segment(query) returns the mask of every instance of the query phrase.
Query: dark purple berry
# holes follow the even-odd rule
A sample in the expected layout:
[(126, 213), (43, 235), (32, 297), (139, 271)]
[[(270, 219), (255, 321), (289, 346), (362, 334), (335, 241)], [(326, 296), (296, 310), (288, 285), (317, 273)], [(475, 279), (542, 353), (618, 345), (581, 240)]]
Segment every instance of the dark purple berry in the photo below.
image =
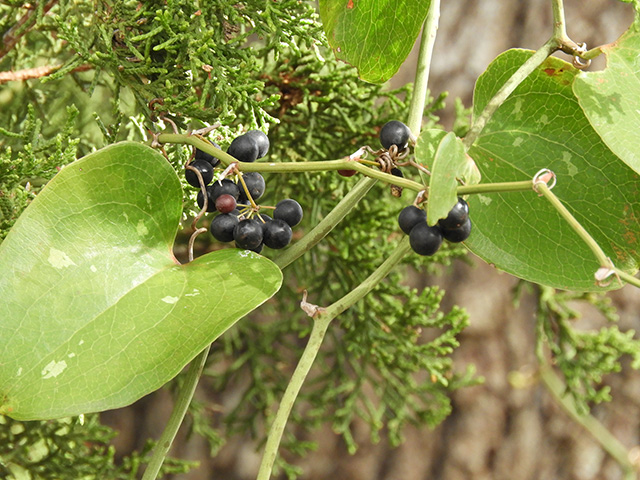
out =
[(456, 243), (462, 242), (466, 240), (469, 236), (471, 232), (472, 225), (470, 219), (468, 218), (463, 224), (456, 228), (452, 229), (447, 229), (441, 228), (444, 239), (448, 240), (449, 242)]
[(263, 241), (266, 246), (273, 249), (280, 249), (286, 247), (291, 242), (292, 236), (292, 230), (288, 223), (280, 219), (275, 219), (264, 224), (263, 225)]
[[(187, 166), (197, 169), (200, 173), (202, 177), (204, 184), (207, 185), (212, 181), (213, 177), (213, 169), (212, 165), (208, 162), (203, 160), (194, 160)], [(189, 168), (185, 168), (185, 177), (188, 183), (193, 186), (199, 188), (200, 184), (197, 175), (194, 171)]]
[(211, 192), (210, 197), (214, 202), (219, 196), (224, 194), (228, 194), (232, 196), (237, 200), (240, 194), (240, 189), (236, 183), (229, 179), (223, 179), (223, 180), (214, 182), (211, 187)]
[(350, 177), (356, 174), (358, 172), (355, 170), (346, 170), (342, 169), (337, 171), (339, 175), (346, 177)]
[(234, 228), (238, 225), (239, 221), (237, 216), (230, 213), (217, 215), (210, 224), (210, 231), (213, 237), (219, 241), (224, 242), (229, 242), (234, 240)]
[(408, 126), (401, 122), (396, 120), (392, 120), (383, 126), (380, 132), (380, 142), (385, 149), (389, 149), (392, 145), (396, 145), (399, 151), (401, 151), (407, 146), (410, 136), (410, 130)]
[(261, 223), (257, 220), (253, 219), (243, 219), (236, 226), (233, 233), (233, 238), (238, 248), (241, 248), (251, 250), (257, 249), (263, 242), (263, 235)]
[(232, 211), (236, 209), (237, 204), (236, 199), (232, 196), (228, 194), (223, 194), (218, 197), (215, 202), (215, 206), (216, 210), (223, 214), (227, 213), (231, 213)]
[[(263, 177), (260, 173), (256, 172), (248, 172), (241, 175), (254, 201), (262, 197), (265, 191), (266, 187), (265, 181)], [(240, 190), (240, 194), (239, 201), (245, 204), (248, 199), (245, 191), (240, 182), (238, 184)]]
[(398, 223), (400, 227), (404, 233), (409, 234), (414, 226), (421, 222), (426, 222), (426, 213), (424, 210), (413, 205), (411, 205), (404, 208), (400, 213), (398, 217)]
[(260, 130), (249, 130), (245, 135), (255, 140), (258, 146), (258, 154), (257, 158), (263, 158), (268, 152), (270, 145), (269, 139), (265, 133)]
[(234, 139), (227, 150), (230, 155), (242, 162), (254, 162), (258, 157), (259, 149), (257, 141), (250, 136), (242, 135)]
[(467, 202), (463, 199), (459, 197), (458, 201), (450, 211), (447, 216), (447, 217), (438, 221), (439, 226), (445, 229), (451, 230), (456, 228), (462, 225), (469, 217), (469, 208)]
[(303, 219), (303, 211), (298, 202), (292, 199), (286, 199), (279, 201), (275, 208), (273, 218), (276, 219), (282, 219), (292, 227), (296, 226)]
[(436, 226), (430, 227), (425, 221), (417, 224), (413, 227), (409, 235), (410, 243), (411, 247), (417, 254), (425, 256), (430, 256), (436, 253), (442, 244), (443, 238), (440, 228)]
[[(196, 148), (194, 160), (201, 160), (206, 161), (212, 165), (212, 167), (216, 167), (220, 162), (220, 160), (216, 158), (212, 155)], [(216, 148), (220, 149), (219, 145), (212, 142), (212, 146)]]

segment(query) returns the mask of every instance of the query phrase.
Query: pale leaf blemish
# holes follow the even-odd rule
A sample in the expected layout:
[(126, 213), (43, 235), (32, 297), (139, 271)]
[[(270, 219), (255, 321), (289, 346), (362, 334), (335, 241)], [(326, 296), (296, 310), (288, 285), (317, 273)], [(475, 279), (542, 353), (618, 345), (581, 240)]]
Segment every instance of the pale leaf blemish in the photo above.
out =
[(129, 218), (126, 212), (123, 212), (122, 216), (123, 215), (125, 219), (125, 220), (128, 224), (129, 220)]
[(522, 106), (523, 102), (521, 98), (517, 98), (514, 107), (513, 112), (512, 112), (516, 119), (520, 119), (522, 115)]
[(478, 195), (478, 198), (481, 203), (486, 206), (490, 204), (492, 202), (492, 198), (489, 197), (484, 195)]
[(60, 269), (65, 268), (76, 265), (65, 252), (58, 250), (54, 248), (50, 248), (50, 253), (48, 258), (48, 262), (55, 268)]
[(72, 352), (67, 355), (69, 359), (70, 358), (74, 358), (76, 355), (76, 354)]
[(548, 116), (543, 114), (539, 117), (538, 122), (539, 123), (543, 125), (547, 125), (549, 123), (549, 119)]
[(57, 362), (53, 359), (50, 363), (45, 366), (41, 373), (43, 379), (55, 378), (63, 372), (67, 368), (67, 364), (64, 360)]
[(564, 151), (566, 152), (563, 152), (562, 161), (567, 169), (567, 171), (568, 175), (572, 177), (576, 175), (579, 171), (579, 170), (576, 166), (572, 161), (572, 155), (568, 152)]
[(524, 139), (523, 141), (522, 137), (518, 137), (514, 139), (513, 146), (516, 147), (520, 146), (523, 143)]
[(20, 367), (17, 372), (17, 375), (15, 376), (21, 376), (22, 372), (23, 372), (23, 368), (21, 367)]
[(191, 297), (196, 296), (200, 294), (200, 291), (198, 289), (194, 288), (192, 293), (185, 294), (186, 297)]
[(94, 266), (96, 265), (92, 265), (91, 264), (90, 269), (93, 273), (96, 273), (98, 271), (96, 267)]
[(80, 340), (78, 343), (78, 345), (80, 345), (84, 344), (84, 340)]
[(178, 302), (179, 301), (179, 297), (165, 296), (167, 297), (162, 298), (161, 300), (166, 303), (169, 304), (174, 304)]
[(149, 232), (148, 228), (146, 226), (142, 220), (139, 220), (139, 221), (136, 227), (137, 232), (139, 236), (146, 236)]

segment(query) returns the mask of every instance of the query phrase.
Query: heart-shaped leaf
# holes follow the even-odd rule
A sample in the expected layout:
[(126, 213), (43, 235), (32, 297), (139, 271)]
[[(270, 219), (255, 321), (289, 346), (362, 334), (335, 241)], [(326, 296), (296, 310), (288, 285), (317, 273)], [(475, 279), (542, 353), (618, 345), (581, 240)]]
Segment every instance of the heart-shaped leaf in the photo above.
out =
[(412, 49), (426, 16), (431, 0), (319, 0), (320, 14), (329, 43), (340, 59), (357, 67), (361, 78), (366, 81), (374, 83), (383, 83), (395, 74)]
[[(610, 151), (590, 125), (572, 91), (572, 85), (578, 71), (566, 62), (551, 57), (527, 78), (497, 110), (469, 152), (479, 167), (484, 182), (505, 182), (529, 180), (541, 169), (548, 168), (557, 174), (557, 184), (553, 191), (617, 266), (632, 274), (636, 272), (640, 258), (640, 195), (638, 175)], [(600, 266), (591, 251), (548, 202), (532, 192), (470, 195), (468, 199), (474, 230), (466, 245), (475, 253), (498, 268), (530, 281), (565, 289), (581, 291), (598, 290), (593, 277)], [(503, 83), (533, 52), (520, 50), (510, 50), (496, 58), (477, 82), (474, 94), (474, 115), (478, 115)]]
[(154, 150), (141, 144), (121, 143), (100, 150), (63, 168), (26, 209), (0, 247), (0, 412), (18, 419), (44, 419), (104, 410), (126, 405), (156, 389), (173, 377), (199, 352), (243, 316), (273, 295), (281, 284), (281, 272), (272, 262), (252, 252), (230, 249), (207, 254), (185, 265), (179, 265), (171, 252), (182, 209), (182, 193), (178, 177), (168, 162)]
[(603, 49), (607, 57), (607, 68), (600, 72), (582, 72), (576, 76), (573, 88), (579, 102), (591, 124), (611, 150), (633, 169), (640, 174), (640, 32), (628, 32), (617, 41)]

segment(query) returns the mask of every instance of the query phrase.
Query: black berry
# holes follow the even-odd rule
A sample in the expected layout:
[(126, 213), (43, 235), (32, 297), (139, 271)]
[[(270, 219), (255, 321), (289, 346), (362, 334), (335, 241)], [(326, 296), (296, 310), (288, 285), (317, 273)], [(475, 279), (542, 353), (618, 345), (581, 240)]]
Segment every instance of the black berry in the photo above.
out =
[(346, 177), (350, 177), (356, 174), (358, 172), (355, 170), (342, 170), (342, 169), (337, 171), (339, 175)]
[[(247, 172), (242, 175), (242, 177), (253, 200), (257, 200), (264, 194), (266, 187), (265, 181), (263, 177), (260, 173), (256, 172)], [(238, 184), (240, 190), (240, 194), (239, 201), (244, 204), (248, 199), (245, 191), (241, 184)]]
[(258, 146), (258, 153), (257, 158), (263, 158), (268, 152), (270, 145), (269, 139), (265, 133), (260, 130), (249, 130), (245, 135), (255, 140)]
[(237, 184), (231, 180), (227, 179), (222, 179), (224, 180), (214, 182), (211, 187), (211, 192), (210, 197), (214, 202), (219, 196), (224, 194), (228, 194), (232, 196), (237, 200), (240, 194), (240, 190)]
[(439, 226), (443, 228), (448, 230), (455, 229), (461, 226), (469, 217), (469, 210), (468, 205), (466, 201), (459, 197), (457, 202), (455, 206), (451, 209), (446, 218), (442, 219), (438, 221)]
[(449, 242), (456, 243), (462, 242), (466, 240), (469, 236), (471, 232), (472, 225), (470, 219), (468, 218), (463, 224), (456, 228), (452, 229), (447, 229), (441, 228), (444, 239), (448, 240)]
[(274, 211), (273, 218), (283, 220), (292, 227), (300, 223), (303, 217), (303, 211), (298, 202), (292, 199), (280, 200), (276, 206)]
[(392, 145), (396, 145), (399, 151), (401, 151), (407, 146), (410, 135), (410, 131), (407, 125), (397, 120), (392, 120), (383, 126), (380, 132), (380, 142), (384, 148), (389, 149)]
[(398, 217), (398, 223), (400, 227), (404, 233), (409, 234), (414, 226), (421, 222), (426, 222), (426, 213), (424, 210), (414, 206), (415, 205), (411, 205), (404, 208), (400, 213)]
[[(212, 165), (212, 167), (216, 167), (220, 162), (220, 160), (219, 160), (213, 156), (201, 150), (197, 149), (196, 148), (194, 160), (201, 160), (206, 161)], [(220, 149), (219, 145), (215, 144), (217, 143), (212, 143), (212, 145), (216, 148)]]
[(215, 201), (215, 208), (221, 213), (225, 214), (230, 213), (236, 209), (237, 204), (236, 199), (232, 196), (228, 194), (224, 194), (217, 197)]
[[(204, 184), (207, 185), (212, 181), (213, 177), (213, 169), (212, 165), (208, 162), (203, 160), (194, 160), (188, 165), (191, 167), (197, 169), (200, 173), (202, 177)], [(193, 186), (199, 188), (200, 184), (196, 173), (192, 170), (188, 168), (185, 168), (185, 177), (188, 183)]]
[(259, 149), (257, 141), (250, 136), (242, 135), (234, 139), (227, 150), (230, 155), (242, 162), (254, 162), (258, 157)]
[(280, 219), (275, 219), (262, 224), (263, 232), (263, 243), (270, 248), (275, 249), (283, 248), (291, 242), (292, 234), (292, 230), (288, 223)]
[(430, 256), (436, 253), (442, 244), (443, 238), (441, 230), (436, 226), (430, 227), (425, 221), (417, 224), (413, 227), (409, 235), (411, 248), (419, 255)]
[(233, 234), (233, 238), (238, 248), (241, 248), (251, 250), (257, 249), (263, 242), (263, 235), (261, 223), (257, 220), (253, 219), (244, 219), (239, 222), (234, 229)]
[(234, 238), (234, 228), (238, 225), (239, 221), (238, 217), (230, 213), (217, 215), (210, 224), (210, 231), (213, 237), (222, 242), (231, 242)]

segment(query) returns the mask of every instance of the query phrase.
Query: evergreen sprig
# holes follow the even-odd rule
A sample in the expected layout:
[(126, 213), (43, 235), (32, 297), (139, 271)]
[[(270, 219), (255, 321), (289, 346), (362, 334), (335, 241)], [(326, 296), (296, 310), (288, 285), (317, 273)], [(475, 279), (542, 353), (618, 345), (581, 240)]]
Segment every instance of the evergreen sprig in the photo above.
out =
[(604, 376), (620, 371), (622, 357), (627, 355), (631, 357), (631, 368), (640, 369), (640, 340), (634, 338), (635, 331), (621, 332), (617, 325), (606, 326), (596, 330), (580, 330), (571, 324), (581, 316), (572, 306), (573, 302), (583, 302), (594, 306), (610, 322), (617, 322), (617, 314), (609, 298), (601, 294), (585, 293), (558, 292), (548, 287), (540, 287), (538, 320), (539, 326), (539, 341), (547, 345), (553, 357), (554, 363), (563, 375), (566, 385), (566, 393), (571, 395), (580, 413), (587, 413), (592, 405), (611, 400), (610, 387), (603, 383)]

